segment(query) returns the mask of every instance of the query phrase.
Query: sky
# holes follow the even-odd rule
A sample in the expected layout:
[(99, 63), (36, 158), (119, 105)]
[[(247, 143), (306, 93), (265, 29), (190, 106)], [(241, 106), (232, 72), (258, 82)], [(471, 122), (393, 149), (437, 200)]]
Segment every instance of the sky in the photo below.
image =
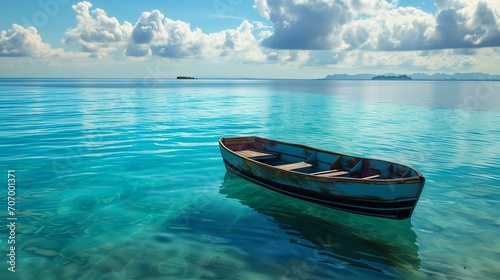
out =
[(111, 1), (101, 0), (78, 1), (64, 0), (3, 1), (0, 13), (0, 77), (109, 78), (174, 78), (179, 75), (212, 78), (322, 78), (329, 74), (390, 73), (399, 74), (477, 72), (500, 75), (500, 0), (438, 0), (432, 1), (392, 0), (185, 0), (134, 0)]

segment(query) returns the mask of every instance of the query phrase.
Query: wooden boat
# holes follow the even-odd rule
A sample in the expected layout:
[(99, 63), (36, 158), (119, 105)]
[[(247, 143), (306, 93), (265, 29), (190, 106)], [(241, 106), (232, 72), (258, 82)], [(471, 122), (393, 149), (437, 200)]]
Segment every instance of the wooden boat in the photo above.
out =
[(403, 219), (410, 218), (416, 205), (425, 184), (425, 179), (421, 173), (414, 169), (404, 165), (382, 160), (364, 158), (322, 150), (303, 145), (271, 140), (254, 136), (242, 137), (221, 138), (219, 142), (220, 151), (225, 165), (228, 171), (248, 180), (275, 191), (291, 196), (337, 209), (365, 215), (394, 219)]

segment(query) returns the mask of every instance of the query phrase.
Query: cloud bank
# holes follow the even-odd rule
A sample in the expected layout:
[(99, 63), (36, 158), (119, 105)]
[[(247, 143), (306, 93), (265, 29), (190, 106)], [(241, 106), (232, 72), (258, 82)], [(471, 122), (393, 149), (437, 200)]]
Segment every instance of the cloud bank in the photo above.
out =
[(144, 57), (155, 56), (169, 58), (201, 57), (206, 58), (222, 58), (233, 55), (242, 60), (257, 61), (274, 60), (281, 57), (271, 50), (325, 50), (344, 51), (355, 50), (378, 51), (419, 51), (460, 48), (476, 48), (500, 46), (500, 2), (493, 0), (436, 0), (437, 14), (430, 14), (413, 7), (397, 7), (395, 3), (379, 0), (255, 0), (254, 8), (258, 10), (261, 16), (272, 23), (272, 28), (264, 30), (257, 35), (253, 24), (245, 20), (237, 28), (206, 34), (199, 28), (192, 28), (189, 23), (168, 18), (157, 10), (143, 12), (135, 24), (127, 22), (120, 23), (116, 18), (107, 16), (106, 12), (99, 8), (91, 10), (92, 4), (86, 1), (73, 5), (77, 26), (67, 31), (65, 43), (78, 47), (82, 51), (97, 54), (117, 52), (129, 57)]
[(236, 29), (229, 29), (214, 33), (206, 34), (199, 28), (192, 30), (190, 24), (182, 21), (166, 18), (158, 9), (151, 12), (144, 12), (138, 21), (133, 27), (131, 39), (126, 46), (125, 55), (134, 57), (155, 56), (170, 58), (201, 57), (202, 58), (223, 58), (229, 56), (247, 61), (258, 61), (263, 59), (264, 55), (259, 45), (259, 41), (252, 33), (254, 29), (254, 25), (245, 20)]
[(244, 61), (262, 61), (265, 57), (258, 38), (253, 35), (254, 25), (244, 19), (238, 27), (214, 33), (206, 34), (199, 28), (192, 29), (189, 23), (168, 18), (159, 11), (143, 12), (135, 24), (127, 22), (120, 23), (116, 18), (108, 16), (104, 10), (98, 8), (91, 11), (92, 3), (85, 1), (72, 6), (76, 16), (77, 27), (67, 30), (64, 43), (75, 47), (81, 51), (89, 53), (93, 56), (100, 56), (113, 53), (136, 58), (155, 56), (175, 59), (192, 57), (205, 58), (222, 58), (230, 56), (234, 59), (240, 59)]
[(378, 51), (397, 51), (463, 48), (500, 47), (500, 1), (492, 0), (436, 0), (435, 4), (437, 8), (436, 14), (430, 14), (413, 7), (398, 7), (383, 0), (298, 0), (294, 1), (278, 0), (255, 0), (255, 7), (261, 15), (272, 22), (274, 31), (272, 35), (263, 41), (264, 46), (276, 49), (337, 50), (360, 49)]
[(103, 9), (93, 7), (92, 2), (82, 1), (72, 6), (76, 23), (66, 31), (61, 42), (69, 47), (64, 51), (52, 49), (50, 45), (44, 42), (34, 27), (23, 27), (14, 23), (11, 29), (0, 31), (0, 57), (69, 57), (77, 58), (88, 57), (109, 58), (117, 61), (132, 60), (137, 61), (152, 57), (159, 57), (173, 60), (190, 59), (220, 62), (285, 65), (299, 67), (393, 67), (417, 68), (423, 71), (431, 69), (462, 69), (496, 61), (495, 53), (500, 45), (500, 0), (435, 0), (436, 12), (431, 14), (414, 7), (401, 7), (397, 5), (398, 1), (389, 2), (381, 0), (254, 0), (254, 7), (262, 17), (263, 22), (252, 22), (244, 20), (234, 28), (208, 33), (186, 22), (169, 18), (157, 10), (143, 12), (134, 24), (108, 15)]

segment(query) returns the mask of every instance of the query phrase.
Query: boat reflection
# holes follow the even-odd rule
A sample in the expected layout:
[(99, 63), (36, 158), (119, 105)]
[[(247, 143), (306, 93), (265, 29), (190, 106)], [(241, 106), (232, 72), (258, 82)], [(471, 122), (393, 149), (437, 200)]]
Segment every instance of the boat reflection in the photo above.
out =
[(290, 243), (311, 248), (318, 261), (328, 263), (335, 266), (345, 265), (374, 270), (380, 272), (384, 270), (384, 266), (402, 268), (406, 270), (417, 270), (420, 264), (416, 242), (416, 235), (412, 228), (411, 220), (390, 220), (363, 216), (335, 210), (281, 195), (246, 181), (230, 173), (226, 174), (219, 192), (229, 198), (236, 199), (243, 205), (248, 206), (258, 212), (267, 216), (290, 236)]

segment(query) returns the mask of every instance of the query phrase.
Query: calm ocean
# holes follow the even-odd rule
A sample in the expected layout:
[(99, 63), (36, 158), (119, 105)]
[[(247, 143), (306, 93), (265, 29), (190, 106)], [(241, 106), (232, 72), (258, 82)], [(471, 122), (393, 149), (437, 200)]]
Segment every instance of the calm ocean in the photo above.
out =
[[(0, 279), (393, 279), (500, 279), (500, 82), (276, 80), (202, 80), (80, 79), (0, 79), (0, 169), (3, 189), (0, 193), (1, 225)], [(341, 212), (280, 195), (227, 173), (218, 150), (218, 140), (221, 136), (254, 135), (350, 154), (399, 162), (414, 167), (423, 173), (427, 182), (412, 218), (404, 221), (393, 221)]]

